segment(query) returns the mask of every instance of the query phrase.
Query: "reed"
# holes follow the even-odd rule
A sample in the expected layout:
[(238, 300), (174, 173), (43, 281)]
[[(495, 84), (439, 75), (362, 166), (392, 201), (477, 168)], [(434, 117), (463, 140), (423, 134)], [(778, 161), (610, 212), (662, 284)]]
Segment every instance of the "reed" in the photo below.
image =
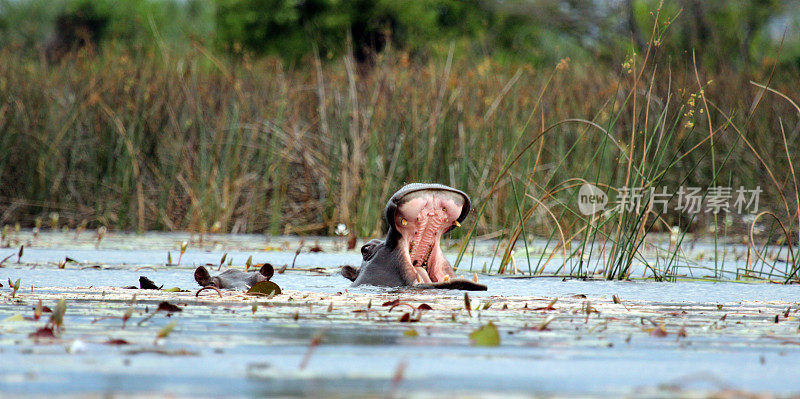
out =
[[(99, 52), (76, 52), (57, 64), (48, 64), (11, 47), (0, 49), (0, 224), (20, 223), (26, 227), (56, 212), (58, 225), (137, 230), (187, 230), (203, 232), (261, 232), (269, 234), (331, 234), (339, 222), (360, 237), (381, 235), (380, 211), (387, 197), (406, 181), (436, 181), (468, 191), (476, 204), (467, 228), (454, 231), (462, 241), (459, 263), (468, 249), (467, 241), (483, 237), (503, 237), (498, 271), (509, 272), (515, 251), (525, 251), (524, 272), (539, 274), (550, 261), (563, 262), (562, 273), (584, 277), (601, 272), (605, 278), (629, 278), (632, 264), (644, 264), (660, 279), (676, 277), (678, 268), (691, 263), (679, 245), (688, 237), (709, 233), (721, 244), (741, 236), (764, 244), (768, 233), (750, 235), (752, 221), (730, 214), (721, 237), (721, 216), (655, 212), (643, 206), (587, 217), (577, 212), (577, 188), (586, 181), (611, 191), (624, 187), (663, 187), (728, 185), (763, 188), (760, 207), (784, 222), (785, 236), (797, 248), (798, 207), (793, 164), (799, 144), (796, 69), (775, 69), (771, 63), (753, 72), (705, 70), (686, 59), (685, 64), (663, 63), (653, 40), (648, 54), (634, 54), (614, 65), (565, 60), (544, 70), (444, 48), (442, 59), (414, 60), (401, 51), (388, 49), (369, 67), (357, 65), (352, 57), (287, 65), (274, 58), (228, 58), (199, 45), (178, 51), (162, 45), (156, 50), (108, 44)], [(670, 234), (674, 226), (679, 228), (678, 241), (663, 249), (657, 265), (645, 251), (652, 247), (654, 233)], [(800, 267), (795, 259), (782, 275), (787, 279), (799, 279)], [(724, 263), (714, 266), (713, 278), (723, 276)], [(533, 245), (534, 236), (547, 239), (544, 249)], [(592, 259), (603, 259), (603, 267), (589, 267)]]

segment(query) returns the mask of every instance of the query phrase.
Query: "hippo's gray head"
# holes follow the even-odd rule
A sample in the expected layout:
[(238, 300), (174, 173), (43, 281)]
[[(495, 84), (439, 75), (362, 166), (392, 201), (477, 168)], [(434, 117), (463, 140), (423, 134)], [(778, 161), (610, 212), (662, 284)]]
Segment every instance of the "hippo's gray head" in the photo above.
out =
[(260, 265), (255, 265), (260, 267), (257, 271), (249, 272), (233, 269), (229, 269), (215, 276), (211, 276), (207, 269), (203, 266), (200, 266), (195, 269), (194, 276), (195, 280), (200, 286), (205, 287), (210, 286), (221, 289), (228, 289), (249, 288), (258, 282), (270, 280), (274, 273), (274, 269), (271, 264), (267, 263)]
[(470, 209), (470, 199), (464, 192), (445, 185), (414, 183), (403, 187), (390, 198), (385, 208), (384, 217), (389, 228), (385, 240), (371, 240), (362, 247), (363, 262), (360, 269), (348, 267), (342, 269), (342, 275), (354, 281), (354, 285), (368, 284), (383, 286), (406, 286), (417, 285), (426, 288), (462, 288), (465, 282), (458, 286), (443, 286), (438, 284), (453, 281), (454, 276), (452, 268), (444, 256), (440, 244), (441, 236), (456, 227), (467, 217)]

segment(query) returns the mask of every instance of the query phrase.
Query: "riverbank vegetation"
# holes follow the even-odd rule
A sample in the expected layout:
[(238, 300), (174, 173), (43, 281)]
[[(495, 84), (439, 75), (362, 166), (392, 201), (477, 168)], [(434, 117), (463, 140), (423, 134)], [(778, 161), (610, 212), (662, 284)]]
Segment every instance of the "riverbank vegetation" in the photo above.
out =
[[(302, 2), (311, 9), (276, 0), (260, 7), (286, 12), (258, 13), (258, 2), (125, 2), (114, 8), (103, 2), (64, 2), (61, 7), (48, 8), (38, 1), (4, 2), (0, 14), (0, 182), (0, 223), (45, 226), (56, 214), (57, 226), (145, 230), (288, 234), (332, 234), (340, 222), (360, 238), (380, 235), (380, 216), (387, 197), (406, 181), (436, 181), (459, 188), (472, 195), (474, 212), (457, 237), (496, 237), (508, 243), (502, 266), (533, 237), (550, 238), (553, 248), (574, 257), (597, 255), (608, 259), (607, 278), (624, 278), (652, 232), (678, 233), (657, 273), (667, 279), (685, 233), (705, 234), (723, 242), (729, 236), (752, 243), (755, 259), (790, 264), (781, 276), (798, 278), (798, 205), (795, 169), (800, 131), (798, 29), (779, 2), (740, 2), (735, 5), (640, 1), (585, 8), (553, 2), (508, 8), (481, 2), (431, 2), (431, 6), (401, 10), (386, 2), (365, 3), (359, 12), (352, 1)], [(585, 181), (604, 188), (614, 200), (621, 187), (665, 188), (676, 194), (680, 187), (743, 187), (763, 190), (757, 212), (687, 213), (670, 207), (662, 212), (643, 206), (585, 216), (578, 211), (577, 192)], [(794, 245), (771, 261), (754, 243)], [(610, 253), (592, 253), (593, 241), (610, 242)]]

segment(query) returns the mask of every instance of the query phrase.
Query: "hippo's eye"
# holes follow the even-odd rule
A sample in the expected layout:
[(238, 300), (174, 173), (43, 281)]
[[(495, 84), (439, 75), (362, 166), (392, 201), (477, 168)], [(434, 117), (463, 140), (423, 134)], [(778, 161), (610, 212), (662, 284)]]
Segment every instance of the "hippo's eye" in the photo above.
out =
[(447, 209), (443, 207), (442, 210), (442, 211), (446, 213), (447, 211)]
[(402, 226), (406, 226), (407, 224), (407, 220), (404, 218), (401, 219), (401, 224)]

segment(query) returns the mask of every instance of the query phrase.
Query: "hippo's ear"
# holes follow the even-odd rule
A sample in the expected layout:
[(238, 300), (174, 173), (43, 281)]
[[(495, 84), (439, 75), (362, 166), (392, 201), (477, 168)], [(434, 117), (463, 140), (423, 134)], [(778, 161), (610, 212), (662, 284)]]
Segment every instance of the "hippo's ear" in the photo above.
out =
[(259, 270), (259, 273), (264, 276), (269, 281), (274, 274), (274, 269), (272, 265), (268, 263), (264, 263)]
[(342, 266), (341, 273), (344, 277), (352, 281), (355, 281), (359, 274), (361, 268), (357, 268), (349, 265), (344, 265), (346, 266)]
[(381, 240), (377, 239), (373, 239), (361, 246), (362, 260), (364, 261), (368, 261), (373, 258), (379, 246), (385, 243)]
[(196, 281), (199, 285), (204, 287), (212, 284), (211, 281), (211, 276), (207, 270), (204, 266), (200, 266), (196, 268), (194, 273), (194, 277)]

